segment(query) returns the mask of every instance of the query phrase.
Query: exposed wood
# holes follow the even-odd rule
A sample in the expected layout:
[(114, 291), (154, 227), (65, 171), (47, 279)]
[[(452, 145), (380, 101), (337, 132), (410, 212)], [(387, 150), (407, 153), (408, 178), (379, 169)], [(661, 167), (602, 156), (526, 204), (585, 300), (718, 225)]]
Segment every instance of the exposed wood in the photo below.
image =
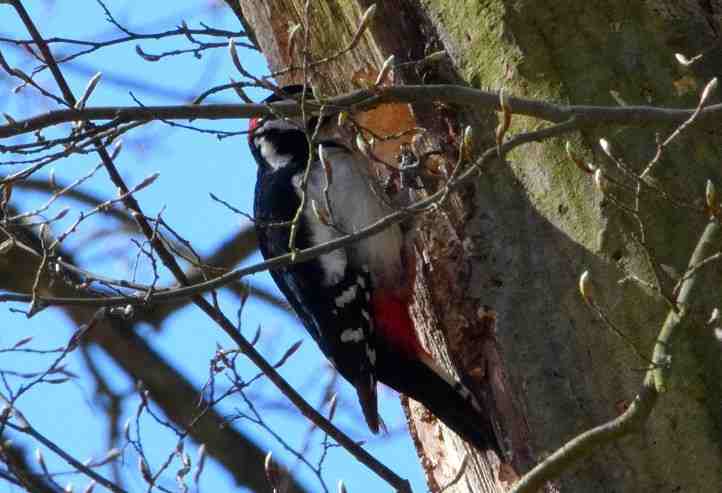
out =
[[(474, 382), (513, 452), (510, 463), (499, 468), (495, 458), (473, 455), (463, 479), (445, 492), (498, 491), (574, 435), (619, 415), (639, 387), (644, 362), (587, 308), (577, 293), (577, 276), (587, 268), (593, 273), (599, 301), (642, 353), (649, 354), (665, 313), (664, 303), (637, 284), (617, 282), (628, 270), (648, 280), (653, 274), (640, 247), (632, 237), (630, 221), (595, 190), (590, 179), (568, 162), (562, 141), (528, 145), (486, 170), (477, 183), (451, 198), (444, 209), (418, 223), (419, 273), (415, 319), (424, 342), (437, 359)], [(398, 62), (421, 59), (426, 53), (445, 48), (452, 62), (396, 72), (396, 83), (441, 82), (465, 83), (483, 89), (505, 88), (514, 95), (582, 104), (648, 104), (694, 107), (699, 89), (719, 70), (722, 9), (718, 2), (679, 1), (635, 2), (608, 0), (589, 5), (576, 2), (399, 0), (378, 3), (380, 13), (354, 52), (312, 71), (311, 80), (329, 94), (351, 89), (355, 79), (372, 78), (387, 56), (394, 53)], [(718, 301), (719, 284), (713, 284), (703, 300), (694, 339), (680, 342), (674, 353), (678, 375), (674, 391), (665, 394), (643, 433), (602, 449), (547, 487), (547, 491), (714, 491), (722, 489), (721, 423), (722, 359), (711, 331), (704, 329), (702, 318)], [(670, 148), (653, 179), (678, 197), (702, 196), (706, 178), (722, 181), (720, 132), (690, 132)], [(705, 220), (657, 198), (644, 196), (648, 241), (660, 263), (683, 269)], [(467, 447), (413, 404), (408, 407), (413, 434), (433, 492), (456, 475)], [(287, 49), (287, 26), (300, 22), (303, 0), (239, 1), (274, 71), (293, 63)], [(416, 106), (412, 110), (415, 125), (426, 127), (446, 158), (435, 165), (442, 170), (454, 162), (459, 129), (473, 124), (479, 145), (492, 145), (495, 115), (457, 108)], [(327, 56), (348, 43), (367, 0), (311, 2), (311, 57)], [(652, 131), (627, 128), (589, 131), (572, 139), (575, 150), (610, 173), (619, 171), (600, 154), (596, 141), (603, 136), (612, 140), (633, 170), (645, 165), (656, 150)], [(515, 115), (510, 135), (536, 127), (536, 120)], [(677, 51), (690, 57), (703, 52), (701, 62), (686, 69), (674, 60)], [(297, 73), (281, 76), (281, 83), (301, 80)]]
[[(448, 214), (439, 214), (425, 221), (419, 236), (418, 246), (423, 254), (419, 256), (415, 320), (429, 351), (447, 367), (468, 370), (488, 366), (487, 361), (501, 362), (492, 335), (481, 350), (461, 351), (462, 344), (454, 348), (455, 358), (451, 359), (445, 349), (447, 333), (457, 336), (462, 328), (484, 333), (475, 303), (457, 303), (464, 286), (456, 281), (466, 261), (462, 254), (459, 236), (468, 204), (455, 194)], [(397, 63), (420, 60), (439, 47), (427, 35), (432, 26), (411, 1), (377, 2), (378, 11), (362, 42), (350, 53), (311, 72), (310, 80), (331, 94), (351, 90), (358, 80), (374, 80), (385, 59), (393, 53)], [(454, 478), (466, 453), (470, 454), (464, 478), (458, 485), (468, 485), (474, 491), (501, 491), (497, 478), (498, 458), (480, 456), (420, 407), (412, 404), (410, 422), (418, 439), (429, 483), (442, 487)], [(273, 72), (300, 63), (300, 54), (290, 58), (288, 51), (288, 26), (301, 22), (304, 1), (253, 2), (241, 0), (242, 13), (254, 27), (261, 47)], [(441, 119), (438, 107), (422, 106), (389, 105), (357, 117), (362, 124), (385, 136), (417, 125), (428, 129), (436, 145), (454, 160), (455, 136), (449, 134), (449, 128), (460, 128), (454, 112), (444, 111)], [(311, 2), (311, 59), (327, 56), (347, 44), (355, 31), (361, 14), (372, 2)], [(405, 84), (450, 80), (438, 76), (439, 67), (412, 66), (395, 72), (395, 82)], [(381, 144), (377, 154), (387, 162), (395, 163), (399, 142)], [(301, 73), (297, 71), (279, 78), (282, 85), (303, 80)], [(483, 376), (476, 386), (490, 394), (489, 379)], [(438, 172), (450, 173), (452, 164), (443, 159)], [(505, 379), (503, 370), (494, 370), (493, 376), (501, 383)], [(438, 239), (445, 237), (443, 246), (430, 239), (431, 235)], [(519, 463), (524, 454), (515, 454), (514, 463)], [(449, 73), (448, 63), (442, 63), (443, 73)], [(500, 385), (496, 391), (503, 393), (508, 386)], [(510, 402), (507, 398), (496, 397), (499, 402)], [(445, 442), (438, 441), (441, 432)], [(517, 412), (510, 408), (509, 416)], [(446, 491), (463, 491), (451, 488)]]

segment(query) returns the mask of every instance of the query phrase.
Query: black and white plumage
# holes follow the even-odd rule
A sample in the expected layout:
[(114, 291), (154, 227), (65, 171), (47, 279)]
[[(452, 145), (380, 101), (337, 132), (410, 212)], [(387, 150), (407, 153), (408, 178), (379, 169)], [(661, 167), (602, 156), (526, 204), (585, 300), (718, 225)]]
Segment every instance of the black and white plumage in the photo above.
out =
[[(467, 388), (438, 367), (419, 342), (408, 311), (412, 281), (409, 274), (410, 260), (401, 227), (394, 225), (379, 233), (314, 259), (270, 271), (274, 280), (321, 349), (345, 379), (355, 387), (366, 420), (372, 432), (378, 432), (381, 422), (377, 409), (376, 383), (380, 381), (422, 403), (450, 427), (480, 449), (500, 450), (490, 423)], [(313, 147), (318, 150), (311, 160), (305, 191), (305, 205), (301, 214), (294, 246), (299, 249), (309, 248), (363, 228), (392, 212), (379, 191), (375, 189), (368, 160), (339, 137), (334, 118), (320, 124)], [(254, 211), (260, 248), (265, 259), (289, 253), (289, 223), (299, 210), (304, 192), (302, 182), (310, 157), (307, 129), (315, 128), (314, 123), (303, 125), (294, 120), (265, 118), (251, 120), (249, 138), (251, 150), (258, 164)], [(283, 89), (292, 94), (300, 93), (300, 85)], [(319, 154), (331, 169), (330, 176), (324, 169)], [(281, 99), (273, 96), (267, 102)]]
[[(402, 246), (402, 235), (397, 226), (347, 248), (332, 251), (315, 259), (271, 272), (275, 281), (320, 347), (341, 374), (356, 388), (365, 418), (372, 431), (378, 431), (380, 423), (377, 410), (374, 325), (370, 311), (371, 287), (381, 285), (401, 276), (401, 267), (398, 253)], [(289, 252), (290, 228), (268, 225), (272, 223), (292, 220), (301, 203), (303, 174), (308, 163), (309, 149), (304, 131), (291, 121), (269, 120), (253, 124), (252, 151), (260, 164), (254, 206), (260, 249), (266, 259)], [(322, 192), (327, 178), (320, 162), (314, 160), (308, 177), (304, 209), (295, 243), (296, 248), (303, 249), (318, 245), (360, 229), (391, 211), (377, 199), (370, 199), (376, 192), (369, 189), (370, 181), (364, 174), (362, 156), (331, 140), (320, 141), (319, 149), (327, 159), (340, 164), (334, 168), (327, 195)], [(322, 224), (313, 209), (312, 203), (321, 204), (336, 220), (333, 227)], [(368, 194), (358, 193), (364, 187), (368, 189)], [(326, 195), (331, 203), (326, 205)]]

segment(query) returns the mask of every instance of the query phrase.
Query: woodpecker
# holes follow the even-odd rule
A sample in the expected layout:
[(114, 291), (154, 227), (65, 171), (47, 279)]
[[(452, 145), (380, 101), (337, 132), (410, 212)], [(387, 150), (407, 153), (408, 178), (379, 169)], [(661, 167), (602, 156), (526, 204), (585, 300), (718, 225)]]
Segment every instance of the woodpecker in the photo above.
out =
[[(381, 382), (421, 403), (455, 432), (481, 450), (493, 450), (502, 457), (491, 423), (467, 387), (439, 367), (421, 345), (409, 313), (413, 282), (413, 250), (397, 223), (374, 235), (310, 260), (271, 270), (273, 279), (321, 350), (344, 378), (355, 387), (366, 423), (375, 434), (383, 424), (377, 409), (377, 382)], [(263, 117), (250, 120), (248, 137), (251, 151), (258, 165), (254, 205), (255, 224), (261, 253), (267, 259), (288, 253), (292, 222), (301, 208), (297, 220), (293, 248), (306, 249), (357, 231), (391, 213), (393, 209), (370, 174), (370, 164), (367, 157), (341, 137), (336, 118), (309, 118), (307, 122), (284, 118)], [(289, 98), (300, 95), (303, 86), (289, 86), (281, 89)], [(283, 100), (275, 93), (264, 101), (268, 103)], [(314, 135), (314, 141), (309, 146), (309, 135)]]

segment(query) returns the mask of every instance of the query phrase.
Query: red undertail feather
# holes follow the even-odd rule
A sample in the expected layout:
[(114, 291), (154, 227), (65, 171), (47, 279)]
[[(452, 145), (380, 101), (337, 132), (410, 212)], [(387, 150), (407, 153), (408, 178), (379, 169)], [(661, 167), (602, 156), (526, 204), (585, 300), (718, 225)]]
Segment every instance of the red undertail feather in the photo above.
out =
[(412, 321), (408, 311), (408, 304), (405, 298), (388, 291), (382, 290), (374, 293), (371, 300), (375, 329), (384, 341), (394, 348), (396, 353), (412, 359), (418, 359), (420, 354), (425, 353), (419, 341)]
[(419, 402), (459, 435), (481, 451), (493, 450), (499, 457), (503, 457), (503, 451), (496, 437), (492, 422), (468, 389), (453, 376), (444, 371), (423, 348), (418, 338), (408, 311), (409, 306), (408, 299), (397, 291), (388, 291), (380, 290), (373, 294), (371, 300), (376, 333), (381, 340), (386, 358), (378, 360), (380, 381)]

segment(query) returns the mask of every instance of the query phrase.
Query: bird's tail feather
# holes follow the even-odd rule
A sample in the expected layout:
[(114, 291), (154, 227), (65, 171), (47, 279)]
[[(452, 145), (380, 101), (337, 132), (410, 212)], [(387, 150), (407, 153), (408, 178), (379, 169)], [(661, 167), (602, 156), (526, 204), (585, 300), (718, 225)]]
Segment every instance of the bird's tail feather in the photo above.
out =
[[(395, 360), (392, 368), (382, 368), (383, 377), (379, 379), (396, 390), (421, 403), (447, 426), (462, 438), (482, 451), (493, 450), (500, 457), (504, 456), (498, 441), (490, 418), (479, 405), (469, 390), (462, 384), (441, 376), (438, 371), (421, 361), (401, 361)], [(409, 371), (407, 377), (402, 374)]]

